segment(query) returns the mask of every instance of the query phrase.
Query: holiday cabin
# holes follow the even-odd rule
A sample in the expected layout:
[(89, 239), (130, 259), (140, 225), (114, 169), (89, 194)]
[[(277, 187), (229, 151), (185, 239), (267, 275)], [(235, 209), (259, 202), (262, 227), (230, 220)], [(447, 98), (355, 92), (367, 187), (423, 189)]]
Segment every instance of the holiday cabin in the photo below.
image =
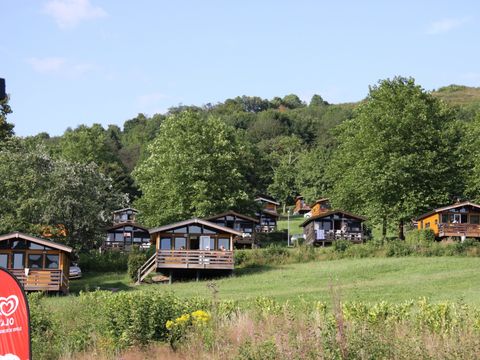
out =
[(424, 229), (431, 229), (437, 238), (454, 237), (459, 237), (463, 239), (468, 237), (473, 238), (480, 238), (480, 206), (468, 201), (463, 202), (459, 202), (455, 204), (435, 209), (427, 213), (422, 215), (417, 218), (417, 225), (419, 230)]
[(7, 269), (20, 281), (26, 291), (48, 291), (68, 293), (70, 260), (73, 249), (69, 247), (52, 241), (16, 232), (9, 234), (0, 236), (0, 267)]
[(317, 216), (326, 212), (331, 211), (331, 206), (328, 198), (323, 198), (318, 200), (313, 204), (311, 206), (311, 216)]
[(150, 229), (151, 241), (155, 245), (156, 253), (139, 269), (138, 276), (139, 283), (152, 271), (157, 271), (170, 274), (170, 281), (172, 281), (174, 273), (194, 273), (198, 279), (202, 273), (222, 272), (231, 273), (234, 268), (233, 250), (235, 238), (242, 237), (242, 232), (205, 220), (195, 218), (188, 220)]
[(277, 223), (279, 216), (277, 208), (280, 204), (276, 200), (269, 196), (265, 195), (260, 195), (255, 198), (255, 201), (261, 204), (262, 209), (256, 214), (259, 220), (259, 223), (257, 227), (257, 231), (262, 232), (270, 232), (275, 231), (277, 227)]
[(141, 248), (148, 248), (150, 245), (150, 235), (148, 229), (140, 224), (136, 223), (136, 218), (138, 211), (132, 208), (125, 208), (113, 212), (113, 225), (107, 229), (107, 236), (102, 246), (103, 249), (116, 249), (128, 251), (134, 246), (137, 246)]
[(328, 245), (337, 240), (348, 240), (357, 243), (363, 242), (365, 238), (363, 226), (363, 222), (367, 219), (363, 217), (339, 210), (334, 210), (332, 211), (328, 211), (309, 218), (300, 225), (304, 230), (305, 240), (307, 244), (322, 246)]
[(230, 211), (222, 213), (203, 219), (211, 222), (221, 226), (233, 229), (242, 233), (242, 236), (237, 236), (234, 240), (234, 246), (237, 248), (242, 248), (249, 247), (253, 248), (255, 243), (255, 238), (256, 228), (259, 223), (258, 219), (241, 214), (234, 211)]
[(296, 215), (304, 214), (310, 212), (311, 210), (310, 206), (305, 203), (303, 196), (296, 196), (295, 201), (295, 206), (293, 210), (293, 214)]

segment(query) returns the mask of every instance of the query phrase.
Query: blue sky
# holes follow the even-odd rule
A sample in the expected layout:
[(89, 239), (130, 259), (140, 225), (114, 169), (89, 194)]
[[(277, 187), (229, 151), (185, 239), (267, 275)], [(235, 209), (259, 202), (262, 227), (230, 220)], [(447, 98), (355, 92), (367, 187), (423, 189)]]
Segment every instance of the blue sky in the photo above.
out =
[(358, 101), (366, 96), (369, 86), (382, 79), (397, 75), (412, 76), (426, 89), (430, 90), (453, 83), (480, 87), (479, 55), (480, 23), (480, 1), (301, 1), (264, 0), (184, 1), (139, 0), (135, 1), (105, 0), (0, 0), (0, 77), (5, 78), (13, 112), (7, 120), (14, 123), (16, 133), (21, 136), (47, 132), (51, 135), (61, 135), (67, 127), (96, 123), (119, 125), (141, 112), (152, 115), (182, 103), (199, 105), (217, 102), (240, 95), (254, 95), (269, 98), (295, 93), (307, 102), (315, 92), (331, 103)]

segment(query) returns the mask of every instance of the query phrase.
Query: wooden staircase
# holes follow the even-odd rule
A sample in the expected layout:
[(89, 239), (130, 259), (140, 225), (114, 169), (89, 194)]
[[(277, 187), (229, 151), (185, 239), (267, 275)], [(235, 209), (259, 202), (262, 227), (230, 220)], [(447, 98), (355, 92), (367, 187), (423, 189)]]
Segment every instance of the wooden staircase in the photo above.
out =
[(136, 284), (140, 284), (151, 272), (156, 270), (157, 268), (157, 253), (154, 253), (146, 262), (143, 266), (138, 269), (137, 282)]

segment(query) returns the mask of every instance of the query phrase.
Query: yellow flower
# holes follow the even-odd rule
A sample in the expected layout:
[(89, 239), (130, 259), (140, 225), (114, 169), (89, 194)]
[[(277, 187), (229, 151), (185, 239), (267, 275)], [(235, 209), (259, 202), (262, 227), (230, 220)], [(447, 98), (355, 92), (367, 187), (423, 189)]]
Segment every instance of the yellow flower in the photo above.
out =
[(198, 310), (192, 313), (193, 321), (196, 323), (206, 323), (210, 321), (211, 317), (211, 315), (207, 312), (202, 310)]
[(169, 319), (166, 323), (166, 326), (167, 330), (171, 330), (173, 328), (174, 324), (174, 322), (170, 320)]

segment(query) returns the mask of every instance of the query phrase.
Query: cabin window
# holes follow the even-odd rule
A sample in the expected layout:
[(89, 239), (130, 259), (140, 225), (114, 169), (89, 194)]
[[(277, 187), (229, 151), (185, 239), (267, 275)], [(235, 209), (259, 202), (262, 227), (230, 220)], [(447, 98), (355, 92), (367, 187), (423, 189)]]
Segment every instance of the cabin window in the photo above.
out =
[(0, 268), (6, 268), (4, 269), (8, 268), (8, 254), (0, 254)]
[(171, 250), (171, 238), (169, 237), (164, 237), (166, 238), (161, 238), (160, 243), (160, 249), (163, 250)]
[(26, 249), (27, 247), (26, 242), (23, 240), (15, 240), (14, 239), (12, 248), (15, 249)]
[(215, 239), (209, 236), (200, 236), (200, 250), (213, 250), (215, 247), (214, 241)]
[(468, 219), (468, 215), (466, 214), (461, 214), (461, 223), (466, 223), (468, 222), (467, 217)]
[(426, 222), (428, 223), (425, 223), (425, 227), (426, 229), (430, 228), (430, 222)]
[(34, 268), (34, 269), (43, 267), (42, 255), (40, 254), (29, 254), (28, 257), (28, 268)]
[(32, 250), (44, 250), (44, 246), (33, 242), (28, 242), (28, 248)]
[(190, 234), (191, 233), (198, 234), (202, 233), (202, 230), (200, 226), (195, 225), (191, 225), (188, 230)]
[(446, 213), (442, 214), (442, 218), (441, 219), (442, 223), (448, 223), (448, 214), (444, 214)]
[(5, 240), (7, 241), (0, 241), (0, 249), (9, 249), (11, 248), (10, 244), (10, 240)]
[(184, 237), (175, 237), (175, 242), (174, 244), (175, 250), (185, 250), (186, 248), (186, 238)]
[[(205, 226), (203, 228), (203, 233), (206, 234), (212, 234), (212, 235), (217, 233), (217, 231), (211, 229)], [(223, 227), (223, 224), (219, 224), (222, 225)]]
[(230, 239), (228, 238), (219, 238), (218, 241), (218, 249), (222, 251), (225, 250), (230, 250)]
[(172, 231), (175, 233), (187, 233), (187, 227), (179, 227), (181, 228), (177, 228)]
[(480, 224), (480, 216), (478, 215), (470, 215), (470, 223), (473, 224)]
[(13, 269), (23, 269), (24, 267), (24, 253), (13, 253), (12, 266)]
[(48, 254), (46, 255), (45, 256), (45, 268), (48, 269), (58, 269), (59, 267), (59, 255)]

